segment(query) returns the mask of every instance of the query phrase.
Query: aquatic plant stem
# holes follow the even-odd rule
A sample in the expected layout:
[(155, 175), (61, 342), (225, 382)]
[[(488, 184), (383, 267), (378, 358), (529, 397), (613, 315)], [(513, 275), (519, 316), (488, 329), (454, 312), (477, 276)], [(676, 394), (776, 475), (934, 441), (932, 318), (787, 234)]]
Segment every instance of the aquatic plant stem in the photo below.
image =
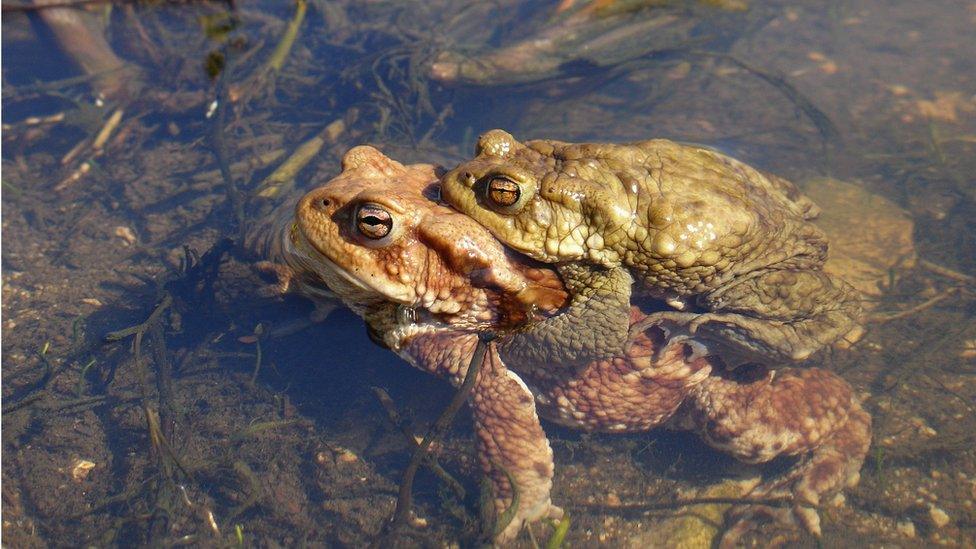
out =
[(400, 484), (395, 512), (388, 526), (386, 535), (381, 535), (375, 546), (382, 540), (388, 536), (393, 536), (407, 522), (412, 506), (412, 487), (414, 478), (430, 447), (434, 440), (439, 439), (450, 424), (473, 388), (480, 370), (486, 358), (489, 344), (494, 338), (494, 334), (480, 333), (478, 337), (478, 342), (472, 354), (471, 360), (462, 382), (450, 403), (429, 429), (422, 441), (416, 449), (405, 471)]
[[(404, 438), (411, 450), (416, 451), (420, 448), (420, 444), (408, 427), (407, 423), (398, 411), (392, 399), (384, 389), (377, 387), (371, 387), (387, 414), (389, 420), (403, 434)], [(463, 500), (466, 496), (466, 492), (463, 486), (441, 466), (434, 455), (427, 453), (426, 458), (426, 464), (441, 480), (447, 484), (459, 499)]]
[(230, 64), (228, 64), (218, 81), (216, 97), (217, 107), (214, 118), (212, 139), (213, 151), (217, 161), (221, 176), (224, 182), (228, 199), (232, 208), (234, 225), (230, 233), (237, 237), (238, 242), (243, 242), (245, 229), (244, 220), (244, 205), (243, 194), (237, 187), (231, 172), (226, 148), (225, 131), (227, 105), (229, 100), (224, 82), (230, 70)]
[(279, 72), (288, 56), (297, 37), (299, 30), (304, 19), (307, 8), (306, 0), (296, 0), (295, 4), (296, 10), (293, 18), (289, 23), (285, 32), (268, 61), (266, 67), (275, 72)]
[(864, 322), (871, 324), (879, 324), (908, 317), (930, 308), (947, 299), (957, 293), (960, 289), (957, 287), (950, 287), (922, 303), (905, 310), (891, 313), (877, 313), (869, 315)]
[(292, 154), (279, 165), (258, 187), (257, 196), (264, 198), (271, 198), (285, 194), (292, 188), (294, 180), (300, 171), (319, 153), (326, 143), (334, 143), (337, 139), (346, 129), (346, 123), (344, 118), (339, 118), (329, 124), (314, 136), (297, 147)]

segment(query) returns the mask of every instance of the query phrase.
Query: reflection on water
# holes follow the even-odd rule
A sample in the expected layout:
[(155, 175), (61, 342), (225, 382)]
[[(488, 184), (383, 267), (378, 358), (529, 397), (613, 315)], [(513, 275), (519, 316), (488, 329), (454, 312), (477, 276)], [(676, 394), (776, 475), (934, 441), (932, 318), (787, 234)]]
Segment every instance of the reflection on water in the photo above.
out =
[[(825, 545), (936, 543), (976, 544), (976, 415), (976, 331), (972, 302), (976, 255), (976, 41), (976, 4), (969, 2), (903, 3), (851, 0), (816, 6), (786, 2), (317, 2), (94, 6), (88, 11), (3, 8), (3, 533), (10, 545), (180, 543), (363, 545), (391, 514), (409, 448), (369, 388), (385, 386), (413, 432), (421, 434), (453, 394), (448, 386), (413, 370), (370, 341), (359, 319), (344, 309), (324, 316), (301, 298), (268, 297), (274, 277), (253, 270), (253, 249), (266, 245), (270, 221), (288, 211), (296, 193), (337, 173), (340, 155), (356, 143), (374, 143), (395, 159), (453, 165), (470, 154), (477, 135), (498, 126), (522, 138), (619, 141), (658, 137), (705, 144), (802, 184), (827, 211), (864, 219), (833, 251), (875, 258), (852, 266), (872, 274), (866, 287), (878, 321), (852, 350), (827, 353), (816, 360), (854, 385), (874, 419), (875, 440), (856, 488), (821, 511)], [(647, 545), (675, 510), (634, 513), (607, 507), (659, 504), (694, 493), (715, 495), (742, 467), (690, 437), (661, 431), (639, 436), (590, 435), (546, 425), (557, 461), (553, 499), (573, 513), (567, 544)], [(424, 469), (414, 485), (417, 509), (427, 526), (412, 529), (404, 544), (477, 539), (477, 469), (466, 419), (436, 447), (439, 463), (468, 489), (464, 500)], [(136, 327), (105, 343), (104, 335), (127, 326)]]

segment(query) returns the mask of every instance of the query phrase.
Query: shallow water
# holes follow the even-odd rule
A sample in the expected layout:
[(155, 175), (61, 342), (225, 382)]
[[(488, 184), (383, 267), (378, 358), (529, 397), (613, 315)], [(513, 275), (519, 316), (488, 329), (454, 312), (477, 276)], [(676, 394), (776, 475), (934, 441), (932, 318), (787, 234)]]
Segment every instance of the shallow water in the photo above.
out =
[[(3, 537), (9, 547), (93, 544), (368, 545), (390, 515), (409, 450), (370, 390), (384, 386), (419, 434), (447, 403), (453, 391), (370, 342), (360, 319), (343, 309), (312, 325), (310, 303), (298, 297), (264, 297), (252, 254), (225, 242), (260, 224), (277, 202), (246, 198), (288, 154), (332, 124), (322, 149), (296, 179), (301, 188), (337, 174), (340, 154), (357, 143), (372, 142), (396, 159), (452, 165), (469, 154), (477, 134), (499, 126), (522, 138), (615, 141), (660, 137), (705, 144), (802, 184), (827, 175), (888, 198), (911, 217), (918, 261), (889, 269), (876, 308), (898, 318), (873, 326), (852, 350), (827, 353), (814, 359), (854, 385), (874, 419), (874, 442), (857, 487), (822, 510), (825, 546), (976, 546), (976, 328), (973, 288), (976, 265), (976, 3), (855, 1), (762, 3), (708, 2), (596, 14), (571, 30), (552, 2), (331, 2), (310, 0), (304, 13), (288, 2), (247, 2), (232, 13), (224, 3), (115, 8), (89, 14), (88, 27), (136, 70), (85, 78), (36, 11), (3, 12), (3, 368)], [(546, 425), (556, 456), (555, 500), (573, 513), (567, 545), (643, 546), (676, 511), (620, 512), (615, 503), (652, 505), (721, 481), (756, 473), (685, 435), (659, 431), (643, 435), (590, 435)], [(405, 545), (472, 544), (478, 531), (475, 496), (459, 503), (424, 471), (415, 485), (417, 512), (427, 523), (401, 541)], [(542, 36), (552, 38), (552, 51), (530, 51), (523, 62), (460, 82), (434, 79), (430, 67), (442, 51), (481, 55)], [(469, 419), (462, 416), (439, 448), (440, 461), (474, 493), (478, 490)], [(105, 343), (104, 334), (143, 322), (167, 294), (173, 297), (136, 350), (131, 337)], [(166, 442), (153, 441), (144, 409), (156, 410)], [(297, 31), (276, 72), (268, 65), (289, 35), (289, 20)], [(118, 121), (98, 148), (92, 144), (116, 111)], [(760, 530), (754, 541), (771, 544), (780, 532)], [(95, 104), (95, 90), (127, 89)], [(222, 157), (229, 166), (232, 189), (220, 172)]]

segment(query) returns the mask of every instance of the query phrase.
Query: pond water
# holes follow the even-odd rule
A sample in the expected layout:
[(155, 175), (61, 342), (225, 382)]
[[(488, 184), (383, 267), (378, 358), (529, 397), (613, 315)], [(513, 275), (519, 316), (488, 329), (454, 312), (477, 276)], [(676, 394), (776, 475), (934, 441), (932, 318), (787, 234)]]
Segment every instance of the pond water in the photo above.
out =
[[(618, 142), (658, 137), (706, 145), (797, 183), (813, 196), (853, 220), (833, 249), (856, 250), (872, 259), (862, 265), (872, 318), (865, 336), (850, 349), (819, 353), (810, 361), (849, 382), (873, 418), (873, 441), (856, 486), (820, 505), (824, 546), (976, 546), (976, 38), (976, 2), (829, 1), (406, 2), (309, 0), (300, 2), (93, 3), (85, 10), (3, 4), (2, 256), (3, 538), (7, 546), (140, 545), (364, 546), (372, 543), (391, 514), (411, 449), (372, 391), (385, 388), (411, 432), (422, 435), (454, 395), (449, 384), (416, 370), (369, 339), (361, 319), (342, 307), (316, 323), (313, 304), (298, 295), (273, 295), (253, 240), (305, 190), (338, 174), (341, 155), (355, 144), (371, 143), (396, 160), (454, 165), (471, 154), (479, 133), (501, 127), (522, 138)], [(740, 464), (687, 433), (591, 434), (543, 422), (555, 455), (553, 501), (571, 513), (566, 546), (675, 545), (709, 546), (723, 508), (669, 505), (677, 498), (740, 495), (715, 488), (771, 470)], [(479, 540), (477, 459), (469, 414), (463, 411), (434, 448), (440, 464), (467, 489), (463, 499), (424, 467), (414, 483), (415, 522), (394, 541), (399, 546), (470, 546)], [(312, 154), (294, 178), (296, 190), (261, 198), (266, 179), (302, 146)], [(766, 526), (746, 536), (746, 543), (817, 545), (812, 535)], [(542, 523), (532, 529), (543, 544), (554, 528)], [(866, 195), (838, 195), (835, 179)]]

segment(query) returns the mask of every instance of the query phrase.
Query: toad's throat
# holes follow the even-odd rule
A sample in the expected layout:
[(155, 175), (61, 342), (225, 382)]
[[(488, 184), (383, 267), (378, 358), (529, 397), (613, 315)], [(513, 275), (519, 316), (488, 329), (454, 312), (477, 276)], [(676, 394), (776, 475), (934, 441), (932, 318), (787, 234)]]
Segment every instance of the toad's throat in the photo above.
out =
[(290, 247), (291, 254), (287, 254), (296, 264), (291, 267), (307, 272), (314, 272), (328, 288), (332, 290), (347, 306), (360, 316), (365, 316), (367, 309), (401, 301), (396, 306), (390, 320), (390, 327), (393, 331), (391, 339), (398, 340), (408, 339), (414, 335), (436, 331), (457, 329), (454, 325), (425, 308), (419, 306), (412, 300), (405, 296), (400, 297), (388, 295), (390, 291), (382, 292), (364, 282), (320, 250), (309, 240), (299, 226), (295, 224), (289, 234), (286, 245)]
[(333, 291), (352, 309), (358, 313), (361, 306), (391, 301), (412, 305), (411, 296), (405, 292), (401, 295), (394, 294), (392, 288), (377, 288), (370, 285), (334, 260), (326, 251), (321, 249), (312, 242), (296, 222), (289, 233), (287, 243), (303, 271), (316, 273), (329, 288)]

